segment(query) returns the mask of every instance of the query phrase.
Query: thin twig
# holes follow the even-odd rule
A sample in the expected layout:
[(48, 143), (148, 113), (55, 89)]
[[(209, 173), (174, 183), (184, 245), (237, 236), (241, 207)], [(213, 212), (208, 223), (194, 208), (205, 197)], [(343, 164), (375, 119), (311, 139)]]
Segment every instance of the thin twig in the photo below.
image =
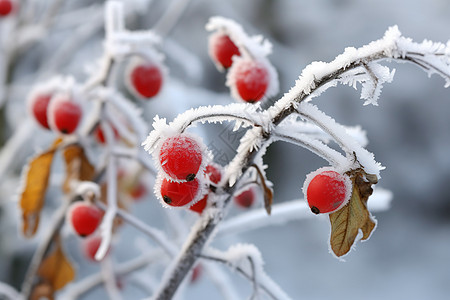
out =
[[(203, 254), (198, 257), (200, 258), (218, 262), (228, 265), (230, 264), (227, 260), (209, 255), (203, 255)], [(261, 283), (260, 282), (256, 282), (257, 285), (269, 296), (273, 299), (276, 300), (278, 299), (268, 288)], [(253, 281), (253, 277), (240, 267), (238, 267), (240, 266), (236, 267), (236, 271), (237, 271), (246, 278), (250, 281)]]

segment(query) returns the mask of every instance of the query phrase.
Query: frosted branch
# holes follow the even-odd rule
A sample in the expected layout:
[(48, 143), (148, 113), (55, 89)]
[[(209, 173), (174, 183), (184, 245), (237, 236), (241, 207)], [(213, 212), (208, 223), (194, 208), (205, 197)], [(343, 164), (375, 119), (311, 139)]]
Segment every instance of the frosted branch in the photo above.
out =
[[(121, 209), (117, 209), (117, 215), (125, 221), (142, 232), (148, 236), (164, 249), (169, 256), (176, 256), (176, 249), (175, 245), (168, 240), (164, 234), (164, 233), (154, 228), (149, 226), (132, 215)], [(106, 210), (107, 208), (103, 203), (99, 202), (96, 204), (102, 209)]]
[(2, 282), (0, 282), (0, 296), (3, 296), (7, 298), (5, 299), (15, 299), (19, 300), (22, 299), (21, 295), (11, 286)]
[[(114, 273), (119, 276), (126, 275), (135, 271), (141, 269), (154, 262), (161, 258), (164, 254), (162, 251), (158, 250), (156, 251), (151, 251), (138, 257), (128, 261), (120, 264), (114, 267)], [(101, 272), (96, 274), (90, 275), (84, 278), (78, 282), (74, 283), (67, 287), (64, 293), (64, 299), (73, 300), (77, 299), (86, 292), (103, 283), (103, 277)]]
[(254, 284), (253, 296), (260, 289), (266, 293), (271, 299), (291, 299), (285, 292), (266, 275), (263, 269), (263, 263), (261, 255), (258, 249), (254, 245), (246, 244), (238, 244), (229, 248), (225, 253), (214, 249), (207, 249), (204, 254), (200, 255), (200, 258), (211, 260), (223, 263), (227, 265), (238, 272)]
[(280, 140), (294, 144), (302, 147), (307, 149), (328, 161), (332, 165), (336, 167), (343, 167), (347, 165), (347, 159), (341, 154), (335, 150), (329, 147), (319, 140), (314, 139), (310, 137), (305, 134), (298, 134), (281, 130), (276, 130), (273, 134), (273, 140)]
[(105, 214), (99, 227), (102, 239), (99, 247), (95, 255), (95, 259), (100, 261), (104, 258), (111, 244), (114, 219), (117, 213), (118, 208), (117, 201), (117, 164), (116, 157), (112, 153), (111, 149), (113, 145), (114, 141), (114, 137), (113, 132), (111, 128), (108, 124), (105, 124), (104, 129), (105, 137), (109, 150), (109, 154), (107, 170), (107, 208)]

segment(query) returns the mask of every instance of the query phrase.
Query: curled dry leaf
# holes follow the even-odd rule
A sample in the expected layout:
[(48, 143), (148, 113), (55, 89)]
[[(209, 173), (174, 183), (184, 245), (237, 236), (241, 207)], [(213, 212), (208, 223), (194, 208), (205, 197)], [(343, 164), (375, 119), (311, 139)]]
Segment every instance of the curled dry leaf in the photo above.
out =
[(70, 185), (72, 181), (76, 180), (83, 181), (88, 181), (93, 179), (95, 173), (95, 169), (89, 161), (85, 153), (83, 148), (78, 144), (68, 145), (64, 150), (63, 155), (65, 161), (66, 167), (66, 177), (63, 186), (63, 191), (68, 194), (71, 190)]
[(25, 175), (23, 189), (20, 194), (20, 198), (19, 202), (22, 213), (22, 231), (25, 237), (31, 238), (36, 232), (39, 224), (40, 212), (44, 204), (45, 195), (49, 180), (53, 158), (56, 151), (63, 139), (57, 138), (49, 149), (39, 154), (33, 158), (27, 166), (25, 166), (23, 171)]
[(55, 240), (54, 250), (49, 254), (44, 259), (39, 267), (37, 274), (43, 282), (49, 284), (54, 292), (62, 288), (67, 284), (72, 281), (75, 277), (75, 272), (73, 267), (70, 262), (67, 258), (62, 248), (61, 241), (59, 235)]
[(339, 210), (329, 215), (331, 226), (330, 246), (336, 256), (341, 257), (349, 252), (357, 237), (360, 230), (362, 232), (362, 236), (361, 240), (367, 240), (374, 229), (376, 225), (376, 221), (372, 217), (367, 208), (367, 202), (368, 198), (372, 193), (371, 183), (367, 181), (363, 178), (367, 178), (363, 170), (356, 170), (351, 174), (352, 186), (353, 184), (352, 194), (348, 204)]
[(273, 191), (266, 183), (266, 179), (264, 175), (256, 164), (252, 164), (251, 166), (255, 168), (260, 179), (261, 185), (263, 189), (264, 203), (266, 211), (269, 215), (271, 214), (271, 210), (273, 202)]

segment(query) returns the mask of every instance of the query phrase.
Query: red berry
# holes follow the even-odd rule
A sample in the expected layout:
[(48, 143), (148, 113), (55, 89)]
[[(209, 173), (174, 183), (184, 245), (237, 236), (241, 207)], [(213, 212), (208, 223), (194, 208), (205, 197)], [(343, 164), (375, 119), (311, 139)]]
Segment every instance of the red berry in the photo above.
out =
[(316, 214), (333, 212), (343, 204), (347, 198), (347, 189), (346, 178), (345, 176), (334, 171), (323, 171), (314, 177), (308, 184), (306, 194), (306, 199), (310, 207), (312, 212)]
[[(206, 166), (205, 171), (205, 177), (209, 177), (210, 182), (216, 184), (220, 181), (221, 177), (221, 171), (219, 167), (212, 164), (210, 164)], [(202, 213), (205, 208), (207, 204), (208, 197), (207, 193), (203, 198), (188, 208), (191, 210), (200, 214)]]
[(32, 115), (33, 115), (37, 122), (45, 128), (50, 129), (48, 122), (47, 115), (47, 111), (49, 103), (51, 99), (52, 95), (48, 94), (40, 94), (42, 95), (38, 95), (31, 99), (31, 104), (30, 102)]
[(12, 1), (8, 0), (0, 0), (0, 17), (4, 17), (8, 15), (12, 12), (13, 8), (13, 4)]
[(158, 94), (161, 88), (163, 80), (163, 75), (161, 70), (158, 66), (148, 62), (147, 63), (135, 66), (131, 72), (131, 85), (139, 95), (145, 98), (150, 98)]
[(98, 227), (103, 216), (103, 212), (98, 208), (90, 204), (79, 202), (72, 205), (69, 211), (69, 220), (75, 232), (81, 236), (86, 236), (92, 234)]
[(140, 182), (139, 182), (132, 186), (132, 187), (130, 191), (130, 196), (134, 199), (138, 199), (145, 195), (147, 191), (147, 190), (144, 184)]
[(238, 195), (234, 197), (234, 200), (237, 205), (244, 208), (248, 208), (252, 206), (255, 201), (255, 192), (253, 188), (251, 188), (242, 192)]
[(208, 176), (210, 181), (215, 184), (218, 184), (221, 179), (221, 172), (220, 168), (214, 165), (210, 164), (208, 164), (205, 168), (205, 176)]
[[(98, 236), (93, 236), (95, 237), (90, 237), (83, 241), (83, 249), (86, 256), (88, 258), (93, 261), (97, 261), (95, 258), (95, 256), (101, 244), (102, 239)], [(108, 248), (107, 254), (109, 253), (109, 249)]]
[(162, 145), (160, 151), (160, 163), (162, 168), (167, 175), (178, 180), (186, 180), (188, 181), (193, 180), (198, 172), (202, 162), (202, 151), (200, 145), (196, 140), (185, 135), (178, 135), (166, 139)]
[[(101, 127), (101, 125), (97, 126), (94, 133), (96, 138), (100, 144), (105, 144), (106, 141), (105, 136)], [(120, 136), (118, 131), (115, 127), (111, 126), (112, 129), (114, 134), (114, 138), (117, 140)]]
[(203, 198), (188, 208), (191, 210), (200, 214), (202, 213), (205, 208), (207, 204), (208, 194), (206, 194)]
[(171, 206), (183, 206), (193, 201), (198, 197), (200, 189), (200, 185), (198, 179), (195, 179), (191, 181), (183, 182), (174, 182), (164, 179), (161, 185), (161, 197), (165, 203)]
[(198, 264), (192, 271), (190, 281), (191, 284), (196, 282), (199, 278), (201, 275), (203, 271), (202, 265)]
[(76, 103), (67, 99), (57, 99), (51, 102), (49, 112), (50, 123), (54, 128), (64, 134), (69, 134), (73, 133), (76, 129), (78, 125), (81, 118), (82, 112), (81, 107)]
[(232, 57), (235, 55), (240, 56), (240, 52), (237, 46), (233, 42), (228, 35), (220, 33), (215, 34), (211, 35), (209, 40), (210, 54), (213, 60), (219, 63), (225, 68), (229, 68), (232, 64)]
[(243, 100), (247, 102), (252, 103), (256, 102), (262, 99), (266, 92), (268, 87), (269, 81), (269, 75), (268, 71), (265, 66), (261, 63), (257, 61), (249, 60), (239, 60), (236, 64), (234, 74), (235, 86), (239, 95)]

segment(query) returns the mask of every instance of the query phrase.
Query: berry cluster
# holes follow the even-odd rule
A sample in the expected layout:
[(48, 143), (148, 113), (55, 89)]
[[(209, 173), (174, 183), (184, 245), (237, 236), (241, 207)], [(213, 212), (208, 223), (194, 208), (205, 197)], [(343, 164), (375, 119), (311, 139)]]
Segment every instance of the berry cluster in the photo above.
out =
[(202, 177), (197, 174), (203, 171), (203, 165), (205, 160), (203, 150), (204, 146), (200, 140), (190, 135), (184, 134), (178, 134), (167, 138), (162, 142), (158, 152), (158, 159), (160, 170), (159, 177), (159, 184), (157, 184), (156, 193), (161, 200), (167, 205), (177, 207), (188, 206), (198, 201), (203, 193), (203, 187), (204, 181)]
[(269, 96), (269, 87), (274, 84), (275, 79), (271, 75), (274, 71), (267, 60), (264, 51), (254, 51), (255, 47), (258, 48), (262, 46), (255, 45), (253, 40), (246, 36), (243, 32), (240, 34), (236, 34), (226, 28), (222, 28), (210, 35), (209, 42), (209, 54), (216, 65), (220, 70), (229, 69), (227, 77), (227, 85), (230, 87), (232, 96), (236, 99), (250, 103), (255, 103)]
[(80, 122), (82, 115), (82, 109), (79, 103), (72, 98), (69, 94), (63, 93), (57, 93), (45, 91), (46, 92), (35, 92), (31, 94), (28, 101), (30, 114), (42, 127), (63, 134), (71, 134), (75, 132)]
[(308, 175), (303, 188), (306, 200), (311, 210), (315, 214), (326, 213), (330, 213), (338, 210), (347, 203), (351, 195), (351, 180), (347, 175), (341, 174), (330, 168), (322, 168)]

